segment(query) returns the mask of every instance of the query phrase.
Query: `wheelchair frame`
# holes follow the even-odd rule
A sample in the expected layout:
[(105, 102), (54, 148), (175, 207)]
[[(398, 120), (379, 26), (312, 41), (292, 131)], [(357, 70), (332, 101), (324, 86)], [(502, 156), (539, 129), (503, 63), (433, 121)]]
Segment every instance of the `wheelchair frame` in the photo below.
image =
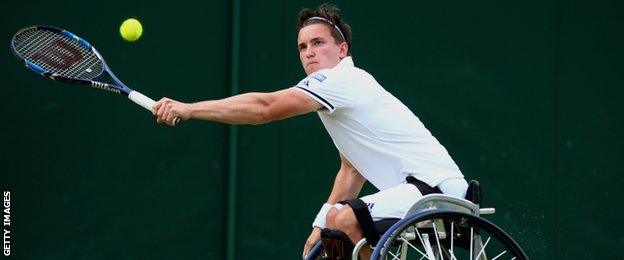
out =
[[(481, 238), (479, 230), (485, 230), (512, 252), (516, 257), (511, 259), (523, 260), (528, 258), (516, 242), (504, 231), (492, 223), (480, 217), (480, 215), (487, 215), (496, 213), (494, 208), (480, 208), (479, 205), (465, 199), (458, 198), (443, 194), (430, 194), (424, 196), (409, 209), (405, 217), (390, 227), (382, 236), (373, 251), (371, 259), (398, 259), (402, 260), (406, 259), (407, 251), (410, 246), (417, 250), (409, 241), (419, 239), (426, 252), (418, 251), (422, 256), (422, 258), (434, 260), (443, 259), (455, 259), (452, 247), (453, 226), (451, 229), (451, 248), (450, 252), (443, 251), (439, 241), (447, 235), (442, 218), (451, 217), (464, 220), (479, 225), (474, 235), (471, 227), (469, 255), (472, 260), (489, 260), (484, 252), (491, 237), (484, 243)], [(320, 240), (305, 259), (323, 259), (323, 249)], [(364, 237), (355, 245), (351, 256), (353, 260), (357, 260), (360, 252), (368, 243)], [(401, 243), (399, 247), (401, 251), (394, 254), (387, 251), (391, 245), (400, 239)], [(433, 234), (420, 234), (417, 230), (422, 227), (434, 230)], [(431, 244), (430, 239), (438, 240), (437, 244)], [(492, 258), (499, 259), (506, 251)], [(418, 228), (413, 228), (414, 223), (419, 223)]]

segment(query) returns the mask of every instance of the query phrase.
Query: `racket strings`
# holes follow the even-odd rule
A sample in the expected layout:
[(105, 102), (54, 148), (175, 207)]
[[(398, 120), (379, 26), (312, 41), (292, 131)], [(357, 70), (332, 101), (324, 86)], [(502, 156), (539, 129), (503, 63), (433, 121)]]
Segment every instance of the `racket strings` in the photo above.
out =
[(92, 79), (100, 75), (103, 69), (101, 59), (91, 50), (81, 45), (76, 41), (68, 38), (58, 33), (45, 30), (30, 30), (22, 33), (14, 38), (14, 49), (25, 59), (43, 68), (49, 72), (58, 74), (64, 77), (80, 79)]
[[(18, 40), (18, 43), (16, 49), (21, 55), (35, 53), (41, 49), (42, 48), (46, 46), (46, 41), (50, 41), (50, 37), (34, 37), (35, 33), (34, 31), (30, 31), (29, 34), (24, 36), (25, 37), (29, 37), (26, 39), (22, 38), (21, 44)], [(50, 33), (46, 31), (42, 31), (42, 34), (48, 33)], [(16, 39), (20, 40), (20, 38)]]
[[(39, 66), (47, 69), (52, 72), (57, 72), (60, 70), (56, 67), (52, 66), (48, 66), (42, 61), (37, 59), (33, 59), (34, 54), (43, 54), (42, 52), (44, 48), (50, 48), (50, 45), (53, 40), (57, 39), (58, 35), (54, 33), (48, 31), (40, 30), (34, 31), (34, 30), (22, 35), (16, 36), (15, 47), (16, 51), (22, 55), (27, 60), (34, 63)], [(49, 61), (60, 62), (59, 57), (52, 55), (48, 55), (47, 57)]]
[(84, 59), (82, 59), (74, 66), (77, 68), (85, 68), (87, 69), (79, 70), (81, 69), (76, 69), (72, 71), (69, 72), (71, 72), (69, 76), (73, 78), (86, 78), (91, 79), (96, 77), (101, 73), (97, 73), (96, 75), (89, 77), (90, 73), (94, 71), (101, 71), (102, 69), (101, 63), (99, 59), (96, 55), (91, 55)]

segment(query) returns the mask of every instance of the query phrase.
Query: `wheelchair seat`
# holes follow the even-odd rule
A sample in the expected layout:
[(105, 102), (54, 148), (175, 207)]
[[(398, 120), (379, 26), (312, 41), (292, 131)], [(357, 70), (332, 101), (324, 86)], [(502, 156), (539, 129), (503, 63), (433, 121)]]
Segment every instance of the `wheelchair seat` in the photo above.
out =
[[(469, 201), (476, 205), (476, 206), (480, 205), (482, 198), (481, 188), (480, 183), (476, 180), (472, 180), (468, 182), (468, 187), (466, 193), (465, 200)], [(377, 232), (380, 236), (384, 234), (390, 227), (400, 220), (399, 218), (391, 218), (385, 219), (375, 221), (375, 227)], [(427, 196), (423, 196), (424, 199)], [(415, 205), (419, 203), (417, 202)]]
[(377, 232), (380, 236), (384, 234), (390, 227), (400, 220), (400, 218), (390, 218), (388, 219), (382, 219), (374, 222)]

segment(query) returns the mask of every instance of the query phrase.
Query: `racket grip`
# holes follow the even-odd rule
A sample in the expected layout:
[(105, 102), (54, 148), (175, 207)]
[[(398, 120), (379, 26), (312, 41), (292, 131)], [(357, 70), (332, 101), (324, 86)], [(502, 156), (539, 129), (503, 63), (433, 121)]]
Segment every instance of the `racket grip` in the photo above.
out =
[[(137, 91), (133, 91), (129, 93), (128, 98), (137, 104), (143, 107), (149, 111), (152, 112), (152, 108), (153, 106), (156, 102), (150, 98)], [(173, 125), (175, 126), (176, 125), (180, 122), (180, 118), (179, 117), (175, 117), (173, 121)]]
[(153, 106), (156, 102), (150, 98), (137, 91), (133, 91), (129, 93), (128, 98), (137, 104), (143, 107), (151, 112)]

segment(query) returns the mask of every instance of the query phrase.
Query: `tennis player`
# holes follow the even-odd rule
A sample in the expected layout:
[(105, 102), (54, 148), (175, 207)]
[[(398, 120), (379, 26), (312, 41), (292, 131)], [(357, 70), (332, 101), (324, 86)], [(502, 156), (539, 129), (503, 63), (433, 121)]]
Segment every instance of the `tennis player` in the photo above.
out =
[[(323, 237), (323, 242), (339, 241), (343, 245), (351, 246), (363, 237), (373, 241), (371, 226), (372, 221), (388, 218), (402, 218), (411, 205), (428, 193), (442, 193), (464, 198), (468, 185), (459, 169), (446, 150), (405, 105), (385, 89), (367, 72), (355, 66), (351, 54), (351, 27), (342, 20), (336, 7), (324, 4), (315, 9), (302, 9), (298, 16), (299, 25), (297, 41), (300, 61), (307, 76), (293, 87), (269, 93), (246, 93), (219, 100), (213, 100), (194, 103), (184, 103), (164, 97), (154, 105), (153, 112), (158, 122), (173, 125), (174, 118), (178, 117), (182, 120), (197, 119), (214, 121), (232, 124), (261, 124), (311, 112), (317, 113), (339, 152), (341, 163), (327, 201), (323, 204), (312, 225), (313, 229), (304, 246), (303, 255), (307, 254), (313, 245)], [(379, 191), (373, 194), (356, 199), (365, 181), (372, 183)]]

